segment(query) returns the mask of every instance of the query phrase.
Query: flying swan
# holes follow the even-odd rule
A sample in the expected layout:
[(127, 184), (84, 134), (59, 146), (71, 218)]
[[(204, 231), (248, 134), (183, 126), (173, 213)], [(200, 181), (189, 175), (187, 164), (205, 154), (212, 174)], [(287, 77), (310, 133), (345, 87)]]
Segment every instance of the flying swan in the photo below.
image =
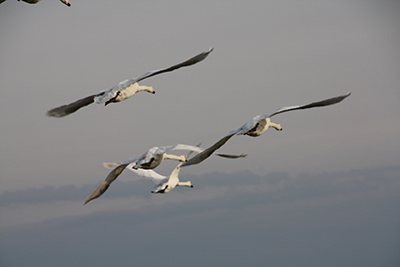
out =
[[(30, 4), (35, 4), (41, 1), (42, 0), (22, 0), (23, 1)], [(69, 7), (71, 6), (71, 5), (68, 0), (60, 0), (60, 1)], [(19, 0), (17, 0), (19, 1), (21, 0)]]
[(293, 106), (283, 107), (271, 113), (256, 116), (249, 121), (243, 125), (237, 128), (232, 130), (226, 135), (221, 139), (213, 145), (182, 164), (181, 168), (182, 167), (188, 166), (200, 163), (206, 159), (227, 142), (232, 136), (237, 135), (246, 135), (250, 136), (255, 137), (262, 135), (269, 127), (274, 128), (279, 131), (283, 130), (279, 123), (274, 123), (270, 121), (270, 118), (278, 114), (290, 111), (320, 107), (336, 104), (340, 102), (350, 95), (351, 93), (347, 93), (347, 94), (304, 105), (298, 106)]
[[(180, 171), (183, 162), (180, 162), (176, 168), (172, 171), (171, 175), (167, 177), (159, 174), (153, 170), (147, 169), (137, 169), (130, 165), (125, 168), (128, 169), (140, 176), (153, 181), (155, 184), (155, 190), (150, 192), (155, 194), (160, 193), (166, 193), (170, 191), (177, 186), (185, 186), (193, 188), (193, 186), (190, 181), (184, 182), (180, 182), (178, 175)], [(117, 163), (110, 163), (104, 167), (110, 167)], [(190, 153), (186, 157), (182, 155), (182, 156), (186, 160)]]
[(70, 104), (61, 106), (50, 110), (47, 113), (48, 116), (55, 117), (63, 117), (72, 113), (76, 112), (77, 110), (94, 102), (107, 105), (111, 103), (115, 103), (120, 102), (131, 97), (136, 93), (142, 91), (146, 91), (150, 93), (155, 93), (152, 86), (141, 86), (137, 83), (145, 79), (162, 73), (168, 72), (184, 67), (188, 66), (193, 65), (205, 59), (213, 50), (213, 48), (211, 48), (207, 51), (199, 54), (181, 63), (175, 65), (168, 68), (151, 71), (146, 73), (138, 78), (125, 80), (110, 89), (101, 92), (97, 94), (86, 97), (76, 101)]
[[(158, 147), (154, 147), (150, 149), (144, 153), (131, 158), (127, 160), (122, 163), (102, 163), (107, 168), (111, 168), (113, 169), (108, 175), (104, 182), (93, 191), (86, 199), (84, 204), (85, 204), (92, 200), (101, 196), (108, 188), (113, 181), (115, 181), (125, 168), (128, 168), (132, 170), (146, 170), (153, 169), (160, 165), (164, 159), (169, 159), (184, 162), (186, 161), (188, 156), (193, 152), (201, 153), (204, 149), (197, 146), (194, 146), (182, 144), (175, 145)], [(172, 150), (187, 150), (191, 152), (186, 156), (178, 156), (166, 153)], [(227, 158), (239, 158), (247, 156), (244, 154), (239, 155), (221, 154), (216, 154), (216, 155)]]
[[(159, 194), (167, 193), (173, 189), (177, 186), (184, 186), (188, 187), (193, 188), (193, 186), (190, 181), (184, 182), (180, 181), (178, 176), (183, 162), (180, 162), (177, 166), (168, 177), (161, 175), (156, 172), (152, 170), (136, 169), (130, 166), (126, 167), (138, 175), (150, 180), (152, 180), (155, 184), (155, 190), (150, 193)], [(191, 152), (185, 157), (184, 155), (185, 161), (192, 152)]]
[(144, 177), (144, 178), (152, 180), (155, 184), (155, 190), (151, 191), (151, 193), (158, 194), (160, 194), (167, 193), (173, 189), (177, 186), (184, 186), (188, 187), (193, 188), (193, 186), (190, 181), (184, 182), (180, 181), (178, 176), (183, 162), (182, 162), (178, 164), (178, 165), (172, 172), (170, 176), (167, 177), (159, 174), (156, 172), (152, 170), (145, 170), (141, 169), (127, 168), (134, 172), (140, 176)]

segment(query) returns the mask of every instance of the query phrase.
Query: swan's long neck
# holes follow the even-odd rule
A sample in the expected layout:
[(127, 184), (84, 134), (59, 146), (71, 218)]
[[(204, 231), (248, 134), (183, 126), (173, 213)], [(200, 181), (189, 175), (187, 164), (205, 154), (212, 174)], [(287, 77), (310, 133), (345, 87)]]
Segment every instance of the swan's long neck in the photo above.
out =
[(186, 159), (184, 155), (178, 156), (170, 154), (164, 154), (164, 159), (169, 159), (178, 161), (185, 162), (186, 160)]
[(274, 128), (279, 131), (283, 130), (282, 129), (281, 125), (278, 123), (276, 123), (270, 122), (269, 127)]
[(177, 186), (180, 186), (193, 187), (190, 181), (186, 181), (188, 182), (178, 182)]
[(138, 92), (142, 91), (146, 91), (150, 93), (154, 93), (153, 87), (151, 86), (138, 86), (137, 91)]

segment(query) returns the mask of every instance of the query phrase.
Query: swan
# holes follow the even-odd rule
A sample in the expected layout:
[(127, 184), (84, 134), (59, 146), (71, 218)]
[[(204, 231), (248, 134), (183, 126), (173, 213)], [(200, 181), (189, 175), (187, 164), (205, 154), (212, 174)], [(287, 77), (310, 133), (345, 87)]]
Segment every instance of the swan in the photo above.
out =
[(213, 50), (213, 48), (211, 48), (207, 51), (199, 54), (183, 62), (167, 68), (151, 71), (146, 73), (138, 78), (125, 80), (110, 89), (101, 92), (97, 94), (86, 97), (78, 100), (72, 103), (55, 108), (52, 109), (47, 112), (47, 115), (51, 117), (63, 117), (72, 113), (76, 112), (77, 110), (94, 102), (107, 105), (111, 103), (115, 103), (120, 102), (131, 97), (136, 93), (142, 91), (146, 91), (153, 94), (155, 93), (152, 86), (141, 86), (137, 83), (145, 79), (165, 72), (169, 72), (180, 68), (188, 66), (193, 65), (205, 59)]
[(256, 116), (249, 121), (243, 125), (230, 131), (230, 132), (217, 142), (213, 145), (182, 164), (181, 168), (182, 167), (188, 166), (200, 163), (206, 159), (218, 149), (226, 143), (232, 136), (237, 135), (247, 135), (252, 137), (256, 137), (261, 135), (269, 128), (274, 128), (279, 131), (283, 130), (280, 124), (271, 122), (270, 118), (278, 114), (290, 111), (296, 110), (307, 109), (317, 107), (321, 107), (336, 104), (348, 97), (352, 93), (348, 92), (347, 94), (304, 105), (283, 107), (271, 113)]
[[(170, 191), (177, 186), (185, 186), (193, 188), (193, 186), (190, 181), (184, 182), (180, 182), (178, 175), (180, 171), (183, 162), (180, 162), (176, 168), (172, 172), (170, 176), (164, 176), (159, 174), (153, 170), (147, 169), (135, 169), (132, 165), (128, 165), (126, 168), (130, 170), (138, 175), (150, 180), (152, 180), (155, 184), (155, 190), (150, 192), (156, 194), (162, 193), (166, 193)], [(111, 166), (116, 163), (109, 163)], [(184, 156), (182, 157), (187, 158), (188, 156)]]
[(156, 172), (152, 170), (136, 169), (127, 167), (138, 175), (151, 180), (155, 183), (155, 190), (151, 191), (151, 193), (158, 194), (162, 194), (167, 193), (173, 189), (177, 186), (184, 186), (188, 187), (193, 188), (193, 186), (190, 181), (182, 182), (180, 181), (178, 176), (183, 162), (180, 162), (176, 168), (172, 171), (171, 175), (167, 177), (159, 174)]
[[(92, 200), (101, 196), (108, 188), (112, 182), (116, 180), (118, 176), (122, 173), (125, 168), (128, 168), (132, 170), (146, 170), (153, 169), (160, 165), (164, 159), (169, 159), (184, 162), (188, 159), (186, 158), (193, 152), (200, 153), (205, 150), (197, 146), (194, 146), (182, 144), (175, 145), (149, 148), (149, 150), (144, 153), (131, 158), (127, 160), (122, 163), (102, 163), (107, 168), (112, 168), (112, 171), (108, 175), (103, 183), (94, 190), (86, 199), (84, 204), (85, 204)], [(166, 153), (172, 150), (188, 150), (191, 152), (186, 156), (178, 156)], [(245, 157), (246, 154), (237, 155), (223, 154), (216, 154), (216, 155), (227, 158), (238, 158)]]
[[(35, 4), (41, 1), (42, 0), (22, 0), (24, 2), (31, 4)], [(60, 0), (60, 1), (69, 7), (71, 6), (71, 5), (68, 0)], [(21, 0), (19, 0), (17, 0), (19, 1)]]

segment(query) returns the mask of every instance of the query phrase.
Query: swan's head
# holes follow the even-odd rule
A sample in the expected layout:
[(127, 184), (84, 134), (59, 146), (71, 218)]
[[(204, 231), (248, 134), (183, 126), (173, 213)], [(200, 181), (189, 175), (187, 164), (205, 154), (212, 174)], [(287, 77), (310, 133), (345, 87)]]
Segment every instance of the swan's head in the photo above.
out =
[(284, 130), (283, 129), (280, 124), (281, 123), (277, 123), (276, 125), (275, 123), (275, 126), (270, 125), (273, 127), (277, 130), (280, 131)]
[(152, 86), (146, 86), (145, 92), (146, 91), (150, 93), (155, 94), (155, 92)]
[(167, 191), (166, 190), (168, 189), (168, 185), (162, 185), (158, 186), (156, 190), (152, 191), (151, 192), (151, 193), (156, 194), (163, 194), (169, 192), (171, 189), (172, 191), (172, 188)]
[(71, 6), (71, 5), (68, 0), (62, 0), (60, 1), (69, 7)]

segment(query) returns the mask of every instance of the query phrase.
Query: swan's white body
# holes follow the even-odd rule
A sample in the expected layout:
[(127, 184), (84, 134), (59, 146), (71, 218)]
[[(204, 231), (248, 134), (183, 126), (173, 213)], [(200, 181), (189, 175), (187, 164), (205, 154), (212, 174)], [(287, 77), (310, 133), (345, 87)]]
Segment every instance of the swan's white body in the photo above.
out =
[[(186, 156), (179, 156), (168, 154), (166, 153), (172, 150), (186, 150), (192, 152), (200, 153), (205, 150), (197, 146), (194, 146), (182, 144), (175, 145), (158, 147), (154, 147), (150, 149), (144, 153), (131, 158), (127, 160), (122, 163), (102, 163), (107, 168), (112, 168), (112, 171), (108, 175), (104, 182), (93, 191), (91, 195), (89, 195), (84, 204), (85, 204), (92, 200), (101, 196), (108, 188), (112, 182), (116, 180), (118, 176), (122, 173), (125, 168), (141, 171), (153, 169), (160, 165), (164, 159), (168, 159), (180, 161), (185, 162), (187, 158), (190, 154)], [(222, 157), (231, 158), (238, 158), (245, 157), (245, 154), (237, 155), (215, 154)]]
[[(42, 0), (22, 0), (23, 1), (30, 4), (35, 4), (41, 1)], [(60, 0), (60, 1), (69, 7), (71, 6), (71, 5), (68, 0)], [(19, 1), (21, 0), (19, 0), (17, 0)]]
[(230, 131), (230, 132), (212, 146), (208, 148), (191, 159), (186, 162), (182, 164), (182, 167), (189, 166), (194, 164), (198, 164), (206, 159), (211, 155), (219, 148), (225, 144), (232, 136), (237, 135), (248, 135), (254, 137), (260, 136), (270, 127), (275, 129), (281, 131), (282, 129), (281, 125), (270, 121), (271, 117), (276, 115), (282, 113), (295, 110), (306, 109), (331, 105), (336, 104), (340, 102), (350, 95), (350, 92), (344, 95), (304, 105), (283, 107), (271, 113), (256, 116), (249, 121), (243, 125)]
[(117, 103), (122, 101), (131, 97), (136, 93), (142, 91), (146, 91), (150, 93), (155, 93), (152, 86), (141, 86), (137, 83), (145, 79), (162, 73), (168, 72), (184, 67), (188, 66), (193, 65), (205, 59), (213, 50), (211, 47), (208, 51), (199, 54), (183, 62), (167, 68), (151, 71), (146, 73), (138, 78), (125, 80), (119, 83), (115, 86), (107, 90), (101, 91), (100, 93), (83, 98), (76, 101), (72, 103), (55, 108), (48, 111), (47, 114), (48, 116), (57, 117), (63, 117), (72, 113), (76, 112), (77, 110), (94, 102), (101, 104)]
[(159, 193), (167, 193), (173, 189), (177, 186), (180, 186), (193, 187), (193, 186), (190, 181), (184, 182), (180, 181), (178, 176), (183, 162), (182, 162), (178, 164), (178, 165), (172, 172), (170, 176), (164, 176), (159, 174), (153, 170), (137, 169), (136, 169), (129, 165), (126, 168), (132, 171), (138, 175), (150, 180), (152, 180), (155, 184), (155, 190), (151, 191), (151, 192), (156, 194)]

